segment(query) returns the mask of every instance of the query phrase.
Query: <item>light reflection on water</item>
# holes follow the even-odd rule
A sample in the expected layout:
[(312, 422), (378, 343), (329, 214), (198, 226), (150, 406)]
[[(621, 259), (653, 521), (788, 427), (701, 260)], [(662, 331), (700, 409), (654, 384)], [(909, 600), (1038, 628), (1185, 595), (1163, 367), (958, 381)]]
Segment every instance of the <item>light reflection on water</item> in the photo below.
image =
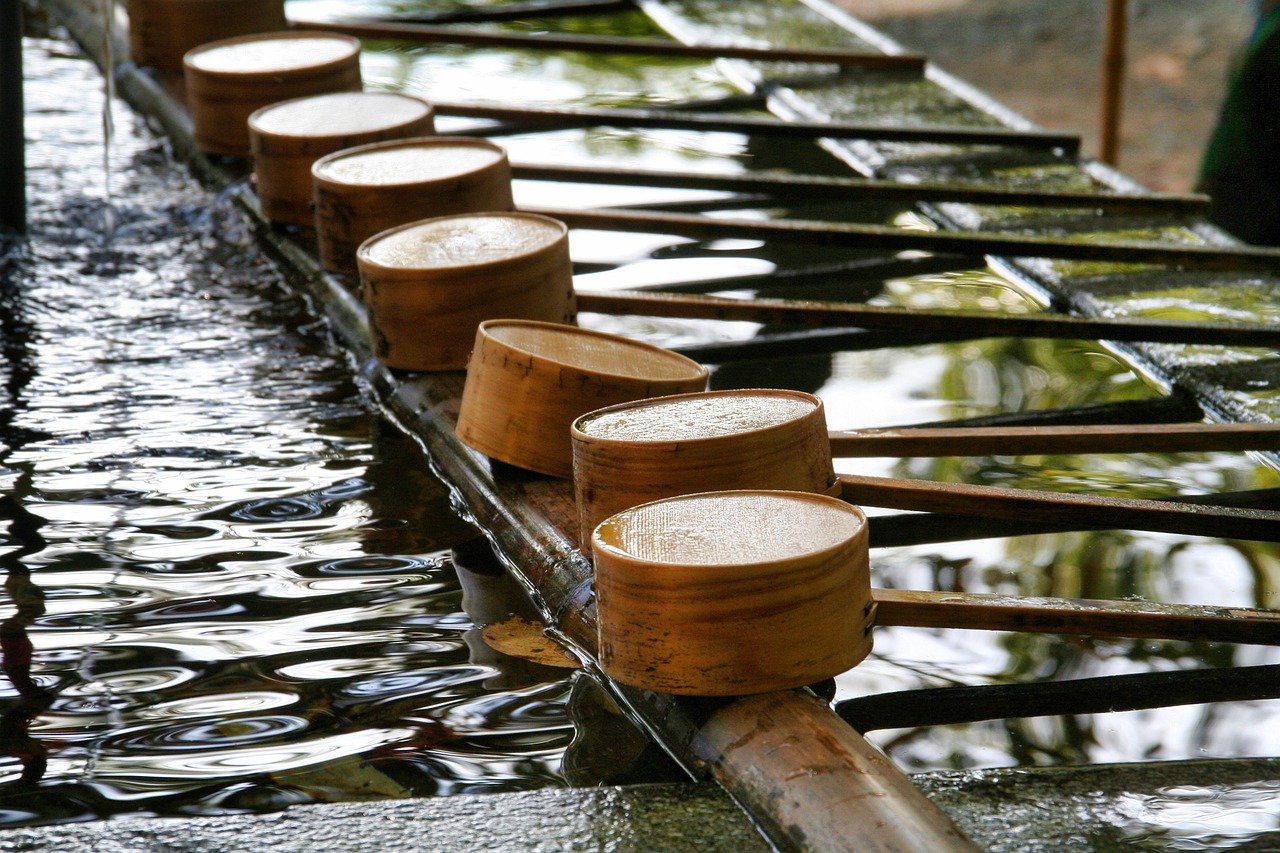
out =
[[(572, 723), (565, 708), (572, 686), (561, 671), (504, 658), (479, 643), (448, 549), (470, 538), (409, 442), (373, 417), (320, 329), (281, 294), (279, 277), (238, 223), (168, 169), (159, 150), (129, 127), (117, 128), (119, 224), (109, 250), (89, 242), (101, 200), (85, 196), (71, 164), (91, 171), (95, 133), (53, 113), (32, 116), (34, 137), (57, 136), (61, 147), (34, 145), (33, 181), (61, 207), (39, 209), (20, 309), (29, 325), (30, 367), (3, 472), (6, 486), (46, 523), (43, 547), (25, 556), (6, 589), (37, 652), (32, 684), (0, 692), (0, 699), (32, 709), (28, 740), (10, 739), (11, 758), (0, 762), (0, 808), (13, 824), (128, 812), (184, 813), (270, 809), (308, 800), (442, 794), (563, 784)], [(832, 428), (882, 425), (1152, 396), (1154, 392), (1095, 343), (979, 340), (716, 367), (716, 387), (807, 383), (826, 398)], [(1272, 605), (1280, 555), (1274, 547), (1126, 533), (1089, 533), (896, 549), (872, 555), (876, 584), (897, 587)], [(1276, 703), (1254, 703), (1212, 713), (1182, 709), (1076, 720), (1056, 718), (886, 734), (882, 741), (904, 766), (921, 769), (1276, 752), (1265, 736)], [(1272, 653), (1173, 643), (1097, 641), (880, 628), (874, 657), (839, 681), (842, 695), (936, 684), (1093, 675), (1155, 667), (1274, 661)], [(1244, 456), (1204, 454), (1172, 457), (845, 461), (841, 470), (1004, 484), (1171, 494), (1271, 486), (1277, 479)], [(570, 75), (560, 60), (521, 57), (522, 66), (484, 53), (395, 51), (370, 55), (374, 84), (453, 98), (488, 91), (492, 75), (516, 68), (529, 79), (552, 79), (590, 103), (630, 86), (661, 99), (709, 96), (724, 88), (702, 70), (592, 60)], [(653, 168), (768, 169), (793, 162), (794, 147), (733, 136), (599, 130), (507, 138), (515, 159), (617, 162)], [(574, 232), (575, 261), (616, 268), (597, 279), (719, 276), (804, 266), (810, 248)], [(986, 270), (896, 277), (875, 288), (880, 302), (930, 307), (1035, 309)], [(753, 336), (758, 325), (585, 316), (584, 323), (671, 345)], [(44, 60), (28, 64), (34, 88), (58, 91), (93, 78), (84, 66)], [(21, 777), (44, 760), (38, 792)], [(844, 280), (800, 293), (828, 299)], [(865, 210), (867, 221), (895, 221), (896, 211)], [(530, 200), (548, 188), (525, 183), (516, 189)]]

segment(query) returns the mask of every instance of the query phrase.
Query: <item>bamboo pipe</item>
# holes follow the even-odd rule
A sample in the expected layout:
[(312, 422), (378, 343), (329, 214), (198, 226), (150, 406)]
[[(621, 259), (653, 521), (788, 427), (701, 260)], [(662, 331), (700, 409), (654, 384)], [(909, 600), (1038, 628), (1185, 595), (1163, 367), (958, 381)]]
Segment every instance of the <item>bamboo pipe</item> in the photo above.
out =
[(866, 178), (848, 178), (811, 175), (719, 174), (529, 163), (512, 163), (513, 177), (526, 180), (627, 185), (681, 189), (698, 189), (749, 194), (765, 194), (773, 197), (811, 201), (820, 199), (843, 200), (858, 199), (916, 201), (955, 201), (973, 204), (1058, 207), (1105, 210), (1115, 212), (1151, 212), (1195, 213), (1207, 210), (1210, 198), (1202, 194), (1041, 191), (942, 183), (906, 183)]
[(291, 18), (290, 25), (297, 28), (335, 32), (367, 39), (387, 39), (443, 44), (459, 44), (509, 48), (713, 59), (720, 58), (768, 62), (827, 64), (871, 70), (883, 70), (923, 74), (926, 59), (920, 56), (871, 53), (832, 49), (779, 48), (729, 45), (688, 45), (674, 40), (642, 39), (602, 36), (547, 34), (528, 34), (362, 19), (322, 20)]
[(1280, 511), (1199, 505), (1190, 503), (1119, 498), (927, 481), (838, 474), (843, 499), (860, 505), (997, 518), (1011, 518), (1029, 522), (1066, 523), (1077, 529), (1128, 529), (1273, 542), (1280, 541)]
[(836, 705), (837, 713), (859, 732), (896, 728), (909, 728), (1035, 716), (1102, 713), (1214, 702), (1260, 700), (1280, 698), (1280, 665), (1255, 666), (1154, 672), (1070, 680), (1058, 682), (935, 688), (894, 692), (850, 699)]
[(1128, 318), (1093, 318), (1046, 314), (1007, 315), (990, 312), (937, 312), (855, 304), (759, 298), (743, 299), (686, 294), (625, 291), (602, 292), (578, 291), (579, 310), (599, 313), (743, 321), (811, 327), (850, 327), (925, 332), (940, 332), (953, 337), (1029, 337), (1195, 344), (1223, 344), (1237, 346), (1280, 347), (1280, 327)]
[(765, 221), (642, 212), (603, 208), (587, 210), (531, 207), (521, 209), (560, 219), (571, 227), (604, 230), (643, 229), (651, 233), (669, 234), (701, 239), (737, 238), (786, 240), (857, 249), (875, 249), (885, 251), (918, 250), (969, 256), (993, 255), (1132, 264), (1167, 265), (1238, 271), (1273, 271), (1280, 267), (1280, 248), (1246, 246), (1181, 245), (1149, 241), (1094, 241), (1073, 237), (1050, 237), (1003, 233), (945, 231), (933, 232), (910, 231), (889, 226), (798, 220), (777, 220)]
[(911, 127), (842, 121), (789, 121), (770, 116), (746, 116), (649, 109), (569, 107), (516, 107), (484, 103), (465, 103), (432, 100), (437, 114), (556, 126), (619, 126), (695, 130), (806, 139), (849, 138), (896, 142), (967, 145), (1009, 146), (1061, 152), (1065, 156), (1073, 156), (1079, 151), (1079, 136), (1048, 131), (1025, 131), (1000, 127), (988, 128), (928, 125)]
[(831, 450), (834, 457), (902, 456), (911, 457), (1105, 453), (1170, 453), (1192, 451), (1280, 450), (1280, 423), (1173, 423), (1165, 424), (1006, 427), (966, 428), (870, 429), (830, 432)]
[(872, 599), (876, 604), (875, 625), (1049, 633), (1110, 637), (1169, 639), (1189, 641), (1280, 645), (1280, 611), (1262, 609), (1159, 604), (1148, 602), (1088, 600), (944, 592), (872, 589)]

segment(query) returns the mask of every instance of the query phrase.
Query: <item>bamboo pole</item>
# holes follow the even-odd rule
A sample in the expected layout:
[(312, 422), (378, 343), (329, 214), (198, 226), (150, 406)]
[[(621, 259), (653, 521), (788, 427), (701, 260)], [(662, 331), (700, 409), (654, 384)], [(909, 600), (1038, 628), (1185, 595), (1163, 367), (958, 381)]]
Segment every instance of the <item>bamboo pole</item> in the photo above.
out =
[(915, 250), (971, 256), (991, 255), (1130, 264), (1166, 265), (1237, 271), (1274, 271), (1280, 267), (1280, 249), (1244, 245), (1227, 247), (1199, 244), (1177, 244), (1148, 241), (1099, 240), (1076, 237), (1052, 237), (1004, 233), (943, 231), (933, 232), (912, 231), (888, 226), (797, 220), (774, 220), (766, 221), (629, 211), (605, 208), (586, 210), (522, 206), (523, 210), (564, 220), (571, 227), (604, 230), (637, 230), (702, 239), (732, 238), (794, 241), (857, 249), (875, 249), (887, 252)]
[(1034, 337), (1079, 340), (1104, 340), (1194, 344), (1208, 343), (1237, 346), (1280, 347), (1280, 327), (1128, 318), (1094, 318), (1036, 313), (1020, 315), (999, 314), (992, 312), (930, 311), (841, 303), (759, 298), (743, 299), (697, 295), (625, 291), (600, 292), (578, 291), (579, 309), (596, 313), (743, 321), (811, 327), (849, 327), (942, 333), (954, 338), (1007, 337)]
[(965, 126), (920, 125), (910, 126), (840, 121), (788, 121), (769, 116), (728, 115), (653, 109), (571, 107), (518, 107), (485, 103), (466, 103), (432, 100), (437, 114), (562, 127), (569, 126), (618, 126), (694, 130), (801, 139), (848, 138), (895, 142), (1018, 147), (1061, 152), (1065, 156), (1074, 156), (1079, 150), (1079, 136), (1054, 132), (1017, 130), (1003, 127), (978, 128)]
[(782, 199), (819, 200), (896, 200), (908, 203), (923, 201), (954, 201), (972, 204), (1093, 209), (1127, 213), (1160, 212), (1193, 214), (1207, 211), (1209, 198), (1202, 194), (1041, 191), (959, 184), (927, 183), (911, 184), (885, 180), (808, 175), (720, 174), (515, 162), (512, 167), (514, 177), (529, 180), (709, 190), (750, 194), (762, 194)]
[(1123, 90), (1126, 55), (1127, 25), (1127, 0), (1108, 0), (1103, 59), (1100, 131), (1100, 161), (1113, 166), (1117, 165), (1120, 145)]
[(291, 26), (304, 29), (342, 33), (360, 38), (402, 40), (424, 43), (450, 44), (542, 50), (615, 53), (688, 58), (724, 58), (766, 62), (832, 64), (844, 67), (923, 74), (925, 61), (921, 56), (857, 52), (835, 49), (817, 49), (716, 45), (691, 45), (672, 40), (640, 39), (589, 35), (533, 34), (357, 19), (327, 20), (290, 18)]
[(1128, 529), (1273, 542), (1280, 541), (1280, 511), (1199, 505), (1190, 503), (1119, 498), (926, 481), (838, 474), (844, 500), (861, 505), (1070, 525), (1077, 529)]
[(1157, 453), (1264, 450), (1280, 450), (1280, 423), (1176, 423), (1166, 424), (1004, 427), (967, 428), (871, 429), (834, 432), (830, 434), (832, 456), (839, 457), (903, 456), (910, 457), (1108, 453)]
[(877, 607), (875, 619), (876, 626), (903, 626), (1068, 634), (1089, 636), (1170, 639), (1190, 641), (1280, 645), (1280, 611), (1244, 608), (1160, 604), (1136, 601), (1110, 601), (1013, 596), (988, 594), (872, 589), (872, 597)]
[(885, 729), (958, 724), (986, 720), (1055, 715), (1103, 713), (1215, 702), (1280, 699), (1280, 665), (1182, 670), (1077, 679), (1059, 682), (941, 688), (901, 691), (851, 699), (837, 704), (837, 713), (860, 732)]

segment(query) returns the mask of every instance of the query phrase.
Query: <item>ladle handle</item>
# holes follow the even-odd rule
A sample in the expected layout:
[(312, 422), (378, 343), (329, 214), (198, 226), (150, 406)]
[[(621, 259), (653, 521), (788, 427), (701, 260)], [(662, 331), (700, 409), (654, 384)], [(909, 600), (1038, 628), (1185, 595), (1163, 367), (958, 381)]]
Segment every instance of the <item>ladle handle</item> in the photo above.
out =
[(1280, 450), (1280, 423), (1231, 423), (1227, 424), (1175, 423), (1170, 424), (1120, 425), (975, 427), (900, 429), (872, 429), (830, 432), (832, 457), (917, 457), (1097, 453), (1162, 453), (1192, 451)]

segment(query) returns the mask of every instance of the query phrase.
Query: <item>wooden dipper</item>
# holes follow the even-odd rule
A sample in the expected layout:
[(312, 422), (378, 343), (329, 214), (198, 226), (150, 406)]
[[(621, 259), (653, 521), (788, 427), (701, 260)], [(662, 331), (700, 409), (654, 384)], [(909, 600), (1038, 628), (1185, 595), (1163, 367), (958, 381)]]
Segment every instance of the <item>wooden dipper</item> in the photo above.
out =
[(592, 409), (625, 401), (704, 388), (708, 370), (696, 362), (655, 346), (577, 327), (513, 320), (496, 320), (480, 324), (468, 368), (457, 426), (457, 435), (467, 445), (495, 459), (530, 470), (566, 478), (573, 473), (569, 428), (575, 418)]
[(284, 0), (126, 0), (131, 56), (135, 64), (167, 72), (183, 73), (183, 56), (190, 50), (207, 43), (245, 35), (284, 30), (287, 25), (284, 9)]
[(433, 109), (426, 102), (413, 96), (393, 93), (353, 92), (315, 95), (271, 104), (254, 112), (248, 119), (249, 135), (260, 206), (264, 215), (273, 221), (310, 227), (314, 226), (312, 166), (321, 157), (350, 147), (388, 140), (434, 133)]
[(324, 32), (292, 31), (251, 35), (204, 44), (188, 52), (183, 60), (188, 110), (191, 117), (196, 145), (204, 153), (245, 157), (251, 153), (247, 118), (261, 107), (287, 99), (332, 92), (358, 92), (363, 88), (359, 62), (361, 44), (356, 38)]
[(586, 542), (592, 530), (605, 518), (631, 507), (670, 496), (725, 489), (771, 489), (825, 493), (836, 483), (822, 401), (811, 394), (787, 390), (752, 389), (698, 393), (628, 403), (594, 411), (576, 420), (571, 430), (575, 487), (582, 542)]
[(870, 652), (875, 611), (870, 595), (867, 521), (860, 509), (828, 496), (783, 491), (725, 491), (673, 497), (633, 507), (604, 520), (590, 538), (595, 561), (600, 663), (609, 676), (623, 683), (659, 692), (695, 695), (736, 695), (776, 691), (809, 684), (851, 669)]
[(321, 157), (312, 167), (314, 207), (320, 261), (327, 270), (352, 275), (357, 273), (355, 254), (359, 245), (374, 234), (408, 222), (451, 214), (513, 210), (511, 170), (505, 150), (489, 140), (458, 137), (438, 137), (390, 141), (351, 148)]
[(462, 370), (482, 321), (503, 317), (562, 322), (573, 320), (575, 309), (567, 227), (557, 220), (530, 214), (496, 212), (433, 218), (384, 231), (364, 242), (356, 253), (375, 355), (390, 367), (421, 371)]

